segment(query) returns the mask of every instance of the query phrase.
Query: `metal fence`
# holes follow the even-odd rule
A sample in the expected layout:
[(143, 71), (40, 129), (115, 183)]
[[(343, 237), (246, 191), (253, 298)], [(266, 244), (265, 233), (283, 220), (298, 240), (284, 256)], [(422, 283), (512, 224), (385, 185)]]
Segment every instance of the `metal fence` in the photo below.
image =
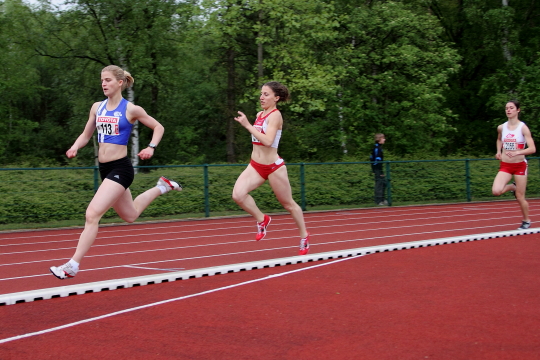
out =
[[(97, 167), (60, 167), (54, 168), (0, 168), (0, 224), (23, 227), (27, 224), (51, 223), (69, 220), (84, 221), (85, 210), (100, 182)], [(456, 159), (443, 160), (385, 161), (387, 199), (390, 206), (395, 205), (475, 201), (495, 199), (491, 192), (492, 183), (500, 162), (494, 159)], [(247, 164), (206, 164), (199, 165), (138, 166), (138, 173), (130, 189), (134, 197), (156, 184), (158, 178), (162, 175), (183, 183), (184, 191), (159, 197), (142, 213), (143, 219), (207, 216), (241, 213), (240, 209), (230, 196), (236, 180)], [(374, 199), (374, 180), (369, 162), (335, 162), (331, 163), (288, 163), (287, 167), (294, 197), (303, 210), (310, 210), (376, 206)], [(267, 183), (251, 193), (263, 211), (284, 211)], [(540, 186), (537, 180), (540, 176), (540, 157), (529, 158), (529, 177), (527, 197), (536, 197), (540, 192)], [(111, 210), (105, 214), (104, 219), (116, 219), (116, 214)], [(512, 196), (506, 193), (503, 197)]]

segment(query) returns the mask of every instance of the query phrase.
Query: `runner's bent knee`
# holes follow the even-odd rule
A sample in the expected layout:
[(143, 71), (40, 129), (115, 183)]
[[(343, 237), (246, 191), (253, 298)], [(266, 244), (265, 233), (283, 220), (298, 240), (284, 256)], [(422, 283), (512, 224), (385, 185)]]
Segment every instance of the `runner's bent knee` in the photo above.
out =
[(248, 195), (247, 192), (243, 191), (239, 191), (235, 189), (234, 188), (232, 195), (232, 199), (237, 203), (242, 203)]
[(298, 204), (293, 200), (291, 201), (285, 201), (281, 202), (282, 206), (289, 212), (292, 212), (300, 208)]
[(97, 222), (100, 220), (103, 214), (101, 212), (95, 211), (96, 210), (91, 207), (88, 207), (85, 214), (86, 222), (92, 223)]

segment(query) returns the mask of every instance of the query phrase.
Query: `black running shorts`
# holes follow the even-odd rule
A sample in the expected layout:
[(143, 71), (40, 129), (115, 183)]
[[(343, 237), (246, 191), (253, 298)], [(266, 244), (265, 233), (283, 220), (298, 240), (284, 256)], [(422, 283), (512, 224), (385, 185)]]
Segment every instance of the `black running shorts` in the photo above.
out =
[(118, 183), (126, 189), (131, 185), (134, 179), (134, 169), (130, 161), (127, 156), (126, 157), (112, 161), (104, 163), (99, 162), (99, 168), (101, 180), (108, 179)]

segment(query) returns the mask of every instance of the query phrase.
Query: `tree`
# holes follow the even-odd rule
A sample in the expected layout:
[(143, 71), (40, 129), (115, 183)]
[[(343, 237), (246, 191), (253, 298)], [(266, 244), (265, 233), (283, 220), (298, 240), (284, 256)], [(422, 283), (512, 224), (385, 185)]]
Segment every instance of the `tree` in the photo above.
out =
[(291, 105), (283, 107), (285, 122), (284, 142), (280, 150), (284, 157), (300, 159), (331, 159), (341, 156), (339, 121), (336, 112), (339, 70), (332, 61), (336, 47), (338, 22), (333, 5), (317, 0), (309, 0), (300, 2), (292, 0), (278, 1), (263, 1), (260, 6), (264, 9), (263, 38), (258, 40), (265, 44), (265, 79), (281, 81), (287, 85), (292, 95)]
[(523, 84), (525, 68), (533, 64), (537, 55), (537, 46), (539, 31), (537, 19), (540, 9), (535, 1), (529, 0), (491, 1), (432, 0), (427, 1), (410, 0), (416, 4), (422, 4), (440, 20), (445, 29), (445, 38), (447, 42), (452, 43), (462, 58), (460, 70), (451, 77), (448, 89), (445, 93), (447, 104), (457, 116), (455, 123), (457, 131), (446, 150), (450, 153), (461, 151), (471, 154), (489, 154), (493, 152), (494, 140), (496, 136), (496, 126), (504, 120), (504, 103), (513, 97), (521, 97), (520, 88), (528, 85)]
[[(76, 72), (76, 77), (65, 74), (66, 86), (83, 88), (79, 96), (72, 97), (74, 127), (80, 132), (84, 126), (80, 119), (86, 119), (91, 105), (88, 99), (100, 100), (103, 96), (100, 92), (97, 79), (102, 68), (110, 64), (118, 65), (133, 74), (135, 78), (134, 93), (128, 93), (128, 99), (142, 106), (153, 116), (160, 119), (159, 94), (162, 85), (161, 80), (170, 77), (171, 68), (160, 66), (168, 58), (176, 58), (178, 32), (184, 18), (180, 14), (182, 6), (171, 0), (139, 0), (135, 1), (78, 0), (66, 2), (71, 5), (66, 10), (55, 13), (51, 16), (40, 16), (40, 12), (35, 12), (35, 18), (40, 24), (40, 29), (36, 31), (29, 30), (26, 36), (27, 41), (38, 55), (64, 64), (66, 71)], [(148, 142), (151, 135), (147, 129), (142, 129), (141, 141)], [(131, 145), (137, 154), (138, 143)], [(84, 98), (84, 105), (78, 103)], [(138, 140), (138, 133), (133, 137)]]
[(438, 154), (454, 130), (452, 123), (454, 117), (450, 109), (445, 106), (444, 94), (449, 77), (458, 71), (460, 58), (455, 50), (449, 47), (442, 39), (442, 28), (437, 20), (431, 15), (399, 2), (373, 2), (368, 6), (364, 5), (345, 7), (346, 13), (342, 14), (340, 45), (335, 57), (336, 65), (340, 70), (340, 92), (343, 98), (344, 125), (348, 139), (348, 145), (359, 153), (366, 154), (373, 141), (373, 133), (382, 132), (389, 138), (388, 147), (399, 154), (411, 154), (428, 152)]
[[(19, 35), (22, 29), (18, 20), (29, 17), (29, 9), (20, 1), (7, 1), (0, 4), (0, 54), (0, 95), (3, 100), (0, 104), (0, 125), (3, 130), (0, 134), (0, 156), (8, 163), (15, 159), (17, 155), (24, 154), (31, 156), (31, 151), (34, 140), (32, 135), (34, 130), (39, 126), (39, 122), (34, 119), (33, 114), (39, 103), (41, 90), (39, 75), (37, 68), (38, 64), (31, 59), (32, 51), (22, 43)], [(31, 26), (36, 24), (26, 24)]]

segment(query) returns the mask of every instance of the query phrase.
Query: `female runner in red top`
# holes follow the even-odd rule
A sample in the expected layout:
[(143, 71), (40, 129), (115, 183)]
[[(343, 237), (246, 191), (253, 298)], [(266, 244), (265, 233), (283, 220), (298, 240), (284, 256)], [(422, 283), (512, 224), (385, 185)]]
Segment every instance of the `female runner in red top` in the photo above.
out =
[(256, 240), (259, 241), (265, 237), (267, 228), (271, 221), (271, 217), (261, 212), (249, 192), (259, 187), (267, 180), (278, 200), (292, 216), (298, 226), (301, 238), (300, 243), (299, 255), (306, 255), (309, 250), (309, 236), (305, 224), (302, 210), (298, 204), (294, 201), (286, 167), (284, 161), (278, 154), (277, 150), (281, 136), (283, 121), (281, 114), (277, 108), (277, 103), (289, 100), (289, 93), (287, 87), (277, 82), (270, 82), (263, 85), (261, 89), (260, 103), (263, 111), (259, 112), (255, 122), (252, 126), (244, 113), (239, 111), (239, 116), (234, 119), (248, 130), (252, 136), (253, 150), (250, 163), (238, 178), (234, 187), (232, 197), (236, 203), (257, 220), (257, 230)]
[[(535, 145), (529, 129), (525, 124), (518, 119), (520, 111), (520, 104), (516, 101), (511, 101), (506, 104), (506, 113), (508, 121), (498, 127), (497, 149), (496, 158), (501, 161), (499, 171), (493, 182), (492, 193), (497, 196), (512, 190), (519, 204), (523, 215), (522, 224), (518, 229), (528, 229), (531, 224), (529, 216), (529, 205), (525, 198), (527, 182), (527, 162), (524, 156), (536, 153)], [(511, 184), (507, 184), (514, 176), (514, 182)]]

